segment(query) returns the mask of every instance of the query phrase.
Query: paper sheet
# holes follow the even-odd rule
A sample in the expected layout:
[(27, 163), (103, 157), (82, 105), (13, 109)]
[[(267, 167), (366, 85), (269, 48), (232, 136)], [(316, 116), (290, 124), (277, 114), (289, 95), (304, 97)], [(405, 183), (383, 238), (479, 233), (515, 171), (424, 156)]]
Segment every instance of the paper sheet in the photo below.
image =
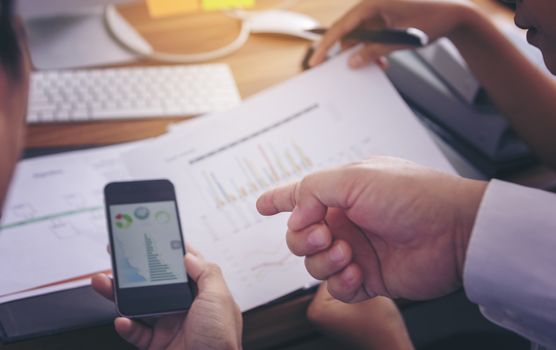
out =
[(318, 170), (363, 159), (373, 155), (388, 155), (406, 158), (437, 169), (452, 172), (452, 168), (421, 125), (390, 84), (380, 69), (374, 67), (353, 71), (347, 68), (347, 55), (339, 58), (247, 100), (242, 106), (232, 111), (213, 116), (211, 122), (199, 124), (190, 132), (185, 128), (175, 128), (172, 133), (150, 144), (127, 153), (124, 158), (133, 177), (168, 177), (176, 186), (185, 238), (208, 258), (221, 266), (232, 293), (243, 311), (253, 308), (302, 287), (313, 280), (305, 271), (302, 259), (292, 256), (287, 249), (284, 238), (287, 214), (264, 219), (256, 212), (255, 201), (259, 194), (275, 186), (299, 179), (304, 175)]
[(10, 294), (110, 269), (110, 259), (106, 249), (108, 238), (104, 209), (103, 188), (110, 181), (129, 179), (129, 175), (120, 158), (121, 152), (128, 151), (137, 144), (128, 144), (24, 160), (18, 164), (3, 212), (0, 229), (0, 297)]
[(158, 177), (170, 178), (176, 186), (185, 239), (223, 268), (226, 280), (242, 310), (248, 310), (314, 282), (305, 270), (302, 259), (292, 256), (287, 249), (284, 238), (287, 214), (264, 219), (256, 211), (254, 203), (259, 194), (272, 187), (296, 180), (311, 172), (380, 154), (402, 157), (439, 169), (451, 172), (452, 168), (379, 69), (375, 67), (354, 71), (347, 69), (347, 55), (338, 58), (248, 100), (239, 108), (202, 119), (188, 127), (182, 126), (159, 138), (130, 145), (109, 147), (26, 160), (18, 166), (0, 224), (0, 302), (80, 284), (84, 281), (24, 292), (30, 289), (109, 269), (110, 263), (106, 250), (107, 237), (101, 189), (108, 181)]

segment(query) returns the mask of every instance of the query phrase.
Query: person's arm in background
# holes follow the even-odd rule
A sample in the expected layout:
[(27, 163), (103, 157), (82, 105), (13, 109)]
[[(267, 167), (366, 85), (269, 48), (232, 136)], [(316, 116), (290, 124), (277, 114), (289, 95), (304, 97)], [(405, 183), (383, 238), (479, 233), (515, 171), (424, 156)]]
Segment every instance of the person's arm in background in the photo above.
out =
[[(514, 129), (542, 160), (546, 164), (552, 167), (556, 167), (556, 139), (554, 135), (556, 131), (556, 81), (549, 77), (524, 57), (505, 37), (485, 14), (472, 9), (466, 16), (465, 24), (452, 33), (449, 37), (459, 50), (472, 70), (496, 105), (507, 118)], [(556, 72), (556, 62), (552, 65), (546, 64), (552, 72)], [(520, 24), (519, 14), (521, 1), (519, 1), (516, 21)], [(552, 22), (556, 12), (556, 5), (550, 15)], [(550, 58), (545, 57), (548, 53), (544, 53), (546, 63), (550, 63)], [(554, 44), (556, 48), (556, 35)]]
[[(527, 142), (538, 156), (549, 166), (556, 167), (556, 138), (554, 134), (556, 127), (556, 82), (552, 80), (526, 59), (498, 30), (485, 14), (469, 2), (424, 0), (375, 0), (361, 2), (333, 25), (323, 39), (310, 64), (314, 65), (323, 61), (329, 48), (346, 34), (357, 27), (416, 27), (426, 32), (432, 40), (442, 37), (447, 37), (453, 41), (474, 73), (495, 103), (521, 137)], [(526, 1), (517, 1), (517, 16), (520, 26), (542, 25), (547, 32), (551, 25), (555, 30), (553, 46), (543, 48), (546, 62), (555, 61), (548, 67), (556, 72), (556, 53), (550, 53), (551, 48), (556, 49), (556, 25), (551, 23), (556, 12), (556, 2), (548, 0), (534, 0), (546, 3), (544, 16), (539, 15), (535, 18), (540, 23), (529, 23), (530, 19), (524, 14)], [(355, 68), (376, 61), (378, 58), (402, 47), (376, 44), (366, 44), (361, 50), (355, 53), (350, 62), (351, 66)]]
[(355, 304), (341, 302), (328, 293), (326, 283), (322, 283), (307, 310), (307, 318), (327, 336), (341, 342), (343, 346), (350, 349), (381, 350), (415, 350), (400, 311), (393, 300), (383, 297), (378, 297)]

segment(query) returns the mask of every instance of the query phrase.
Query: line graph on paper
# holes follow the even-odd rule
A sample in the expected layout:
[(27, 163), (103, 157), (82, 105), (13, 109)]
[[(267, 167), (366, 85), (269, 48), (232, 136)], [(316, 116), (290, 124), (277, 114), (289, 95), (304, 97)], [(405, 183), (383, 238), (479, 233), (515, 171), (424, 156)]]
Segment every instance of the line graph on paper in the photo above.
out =
[[(0, 224), (0, 230), (5, 231), (53, 221), (58, 222), (71, 220), (75, 217), (96, 217), (103, 212), (103, 187), (107, 182), (127, 178), (126, 170), (121, 161), (118, 152), (100, 150), (98, 155), (91, 151), (86, 151), (79, 153), (71, 153), (67, 156), (62, 155), (26, 160), (20, 163), (16, 171), (14, 182), (6, 203)], [(86, 225), (85, 221), (82, 226)]]
[[(64, 237), (66, 238), (83, 231), (83, 229), (74, 229), (70, 223), (77, 217), (81, 220), (81, 227), (86, 226), (87, 221), (97, 227), (100, 220), (104, 220), (103, 208), (101, 199), (94, 196), (88, 196), (88, 199), (83, 193), (70, 193), (61, 195), (57, 198), (52, 200), (52, 206), (43, 206), (39, 209), (36, 204), (29, 202), (21, 202), (12, 204), (7, 207), (4, 219), (0, 225), (0, 230), (4, 231), (37, 224), (45, 223), (49, 224), (49, 230), (46, 232), (52, 232), (58, 237)], [(54, 210), (50, 209), (54, 206)], [(73, 234), (69, 233), (73, 230)]]
[[(110, 259), (106, 252), (108, 237), (103, 201), (103, 186), (110, 181), (127, 179), (126, 170), (120, 159), (120, 153), (129, 146), (123, 146), (83, 151), (73, 152), (24, 160), (18, 164), (12, 185), (5, 204), (0, 223), (0, 271), (5, 283), (0, 284), (0, 295), (5, 295), (109, 269)], [(20, 259), (23, 253), (26, 259)]]
[(253, 248), (248, 249), (239, 256), (233, 249), (225, 248), (222, 251), (222, 256), (227, 263), (228, 268), (234, 270), (234, 274), (243, 282), (246, 287), (251, 287), (265, 282), (265, 281), (274, 279), (277, 274), (287, 274), (291, 271), (294, 274), (299, 271), (299, 267), (303, 265), (301, 258), (295, 256), (288, 251), (283, 242), (273, 242), (266, 246), (253, 249)]
[(254, 275), (254, 279), (260, 280), (269, 275), (269, 272), (274, 269), (284, 270), (290, 264), (298, 264), (299, 262), (294, 257), (291, 253), (285, 253), (281, 257), (274, 259), (270, 259), (266, 261), (262, 262), (251, 267), (251, 271)]

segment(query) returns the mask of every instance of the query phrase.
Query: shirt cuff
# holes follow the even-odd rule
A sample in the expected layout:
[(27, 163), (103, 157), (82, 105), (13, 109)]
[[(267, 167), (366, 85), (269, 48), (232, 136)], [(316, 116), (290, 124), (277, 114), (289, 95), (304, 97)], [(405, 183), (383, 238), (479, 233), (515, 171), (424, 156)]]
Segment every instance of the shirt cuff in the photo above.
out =
[(488, 186), (480, 207), (467, 251), (463, 280), (466, 293), (470, 300), (480, 305), (484, 315), (493, 322), (512, 330), (530, 339), (545, 345), (556, 348), (556, 274), (556, 194), (494, 180)]

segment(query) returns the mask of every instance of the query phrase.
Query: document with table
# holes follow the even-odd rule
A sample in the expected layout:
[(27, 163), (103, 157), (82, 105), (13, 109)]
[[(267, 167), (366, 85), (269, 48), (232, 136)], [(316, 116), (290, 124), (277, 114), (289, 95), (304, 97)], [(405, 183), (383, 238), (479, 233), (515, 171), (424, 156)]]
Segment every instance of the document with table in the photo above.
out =
[(75, 285), (74, 279), (110, 269), (110, 259), (106, 252), (107, 234), (101, 190), (108, 181), (155, 178), (169, 178), (176, 187), (185, 240), (210, 260), (221, 266), (228, 284), (241, 309), (246, 311), (315, 282), (306, 272), (302, 260), (289, 253), (285, 241), (287, 215), (265, 218), (256, 213), (255, 200), (261, 193), (276, 186), (297, 180), (312, 172), (378, 155), (402, 157), (443, 171), (454, 172), (452, 167), (379, 68), (371, 67), (355, 71), (348, 69), (346, 54), (249, 99), (236, 109), (202, 118), (194, 123), (179, 125), (160, 137), (127, 145), (113, 146), (21, 161), (0, 224), (0, 303)]

